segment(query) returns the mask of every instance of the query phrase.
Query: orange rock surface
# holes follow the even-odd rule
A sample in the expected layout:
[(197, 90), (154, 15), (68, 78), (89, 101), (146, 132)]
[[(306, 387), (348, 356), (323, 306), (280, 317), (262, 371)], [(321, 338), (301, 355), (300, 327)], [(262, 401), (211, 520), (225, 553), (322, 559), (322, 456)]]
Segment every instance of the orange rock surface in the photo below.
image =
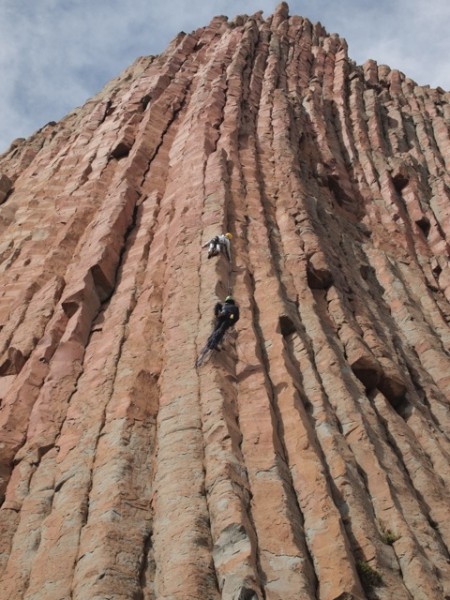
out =
[[(50, 123), (27, 140), (16, 140), (0, 161), (0, 600), (360, 600), (437, 600), (450, 598), (449, 442), (450, 360), (450, 93), (418, 85), (399, 72), (371, 61), (359, 67), (348, 56), (345, 40), (298, 16), (291, 16), (283, 2), (272, 16), (219, 17), (191, 34), (180, 33), (161, 56), (140, 58), (98, 95), (57, 123)], [(213, 305), (232, 290), (242, 317), (220, 351), (197, 370), (193, 365), (211, 330)], [(224, 257), (208, 260), (202, 245), (223, 231), (233, 232), (231, 277)]]

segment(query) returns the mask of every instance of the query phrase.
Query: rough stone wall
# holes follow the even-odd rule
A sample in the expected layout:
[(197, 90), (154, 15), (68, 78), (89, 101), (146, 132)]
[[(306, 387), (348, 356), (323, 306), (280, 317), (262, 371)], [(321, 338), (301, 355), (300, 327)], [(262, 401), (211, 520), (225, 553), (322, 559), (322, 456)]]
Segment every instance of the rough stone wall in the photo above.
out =
[[(401, 73), (369, 61), (361, 68), (348, 58), (345, 40), (289, 13), (282, 3), (272, 17), (216, 17), (207, 28), (178, 36), (161, 56), (140, 58), (96, 97), (58, 123), (50, 123), (28, 140), (16, 140), (0, 160), (0, 580), (0, 598), (6, 600), (307, 600), (394, 599), (435, 600), (450, 598), (449, 444), (450, 350), (450, 93), (417, 85)], [(224, 229), (233, 232), (232, 291), (241, 308), (241, 320), (220, 351), (197, 371), (193, 363), (211, 330), (213, 304), (228, 292), (226, 259), (208, 260), (201, 244)]]

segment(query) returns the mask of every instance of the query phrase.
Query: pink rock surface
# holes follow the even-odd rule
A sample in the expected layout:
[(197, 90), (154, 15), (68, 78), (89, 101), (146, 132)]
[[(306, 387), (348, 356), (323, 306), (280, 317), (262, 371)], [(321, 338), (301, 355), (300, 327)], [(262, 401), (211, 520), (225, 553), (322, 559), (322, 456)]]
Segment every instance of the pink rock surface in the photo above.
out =
[[(94, 98), (59, 122), (47, 125), (27, 140), (15, 140), (0, 162), (0, 600), (93, 600), (139, 598), (143, 600), (443, 600), (450, 597), (449, 527), (450, 455), (450, 180), (450, 93), (419, 86), (396, 70), (371, 60), (359, 67), (349, 58), (345, 40), (290, 12), (283, 2), (272, 16), (215, 17), (208, 27), (177, 36), (161, 56), (140, 58)], [(193, 365), (211, 330), (213, 305), (232, 291), (241, 308), (241, 319), (219, 352), (197, 371)], [(234, 233), (232, 274), (223, 258), (208, 260), (201, 245), (222, 230)]]

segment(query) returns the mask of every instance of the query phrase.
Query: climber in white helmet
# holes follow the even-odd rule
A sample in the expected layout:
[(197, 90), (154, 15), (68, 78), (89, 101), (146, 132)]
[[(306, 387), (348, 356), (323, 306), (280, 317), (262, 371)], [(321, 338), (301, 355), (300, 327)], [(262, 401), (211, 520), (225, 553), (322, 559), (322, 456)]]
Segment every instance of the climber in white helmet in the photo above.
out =
[(232, 238), (232, 234), (228, 232), (228, 233), (216, 236), (203, 245), (203, 248), (209, 245), (208, 252), (208, 259), (214, 256), (216, 256), (223, 252), (231, 264), (231, 246), (230, 241)]

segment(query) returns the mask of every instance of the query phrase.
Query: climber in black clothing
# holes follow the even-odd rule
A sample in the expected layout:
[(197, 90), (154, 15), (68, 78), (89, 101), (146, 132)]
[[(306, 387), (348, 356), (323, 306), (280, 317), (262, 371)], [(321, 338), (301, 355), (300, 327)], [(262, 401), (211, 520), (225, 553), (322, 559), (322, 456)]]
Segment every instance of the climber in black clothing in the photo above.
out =
[(218, 346), (227, 330), (236, 324), (240, 317), (239, 308), (231, 296), (227, 296), (223, 305), (221, 303), (217, 303), (214, 308), (214, 313), (216, 320), (214, 329), (208, 340), (208, 348), (217, 350)]

